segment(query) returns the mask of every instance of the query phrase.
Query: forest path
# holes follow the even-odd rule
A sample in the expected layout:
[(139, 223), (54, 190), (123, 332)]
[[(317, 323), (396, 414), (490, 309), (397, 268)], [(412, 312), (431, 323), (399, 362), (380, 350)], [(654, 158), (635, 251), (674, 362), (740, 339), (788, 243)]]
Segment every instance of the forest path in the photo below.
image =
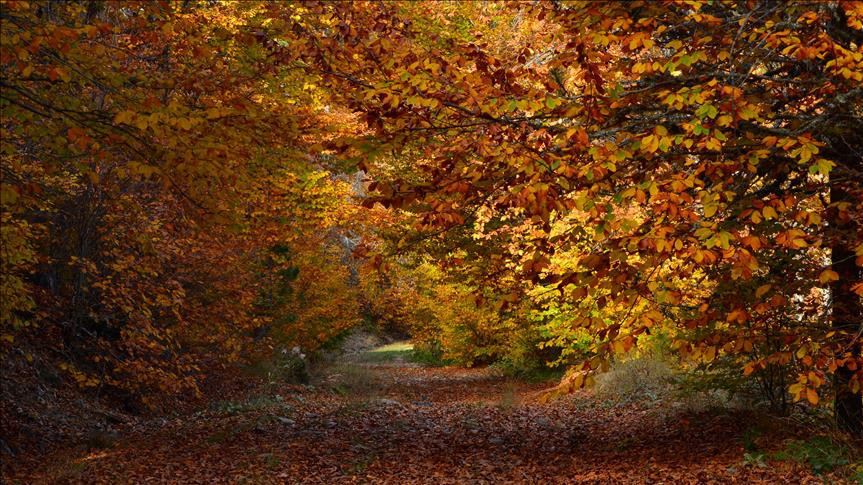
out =
[(295, 483), (614, 483), (822, 483), (799, 466), (785, 463), (767, 467), (744, 465), (742, 436), (750, 425), (743, 416), (684, 416), (657, 406), (604, 406), (586, 393), (543, 404), (536, 401), (537, 392), (546, 385), (513, 381), (489, 370), (422, 366), (396, 358), (383, 362), (344, 362), (325, 370), (313, 388), (285, 387), (267, 395), (236, 402), (222, 402), (194, 416), (158, 422), (127, 435), (116, 446), (54, 463), (36, 483), (211, 483), (262, 484)]

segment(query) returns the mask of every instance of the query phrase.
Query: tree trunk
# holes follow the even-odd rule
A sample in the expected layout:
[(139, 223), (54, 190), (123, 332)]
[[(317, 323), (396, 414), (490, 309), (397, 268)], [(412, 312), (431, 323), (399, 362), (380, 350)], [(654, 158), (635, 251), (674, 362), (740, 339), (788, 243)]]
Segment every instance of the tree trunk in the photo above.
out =
[[(856, 357), (860, 355), (860, 331), (863, 326), (863, 304), (860, 297), (851, 291), (851, 286), (861, 280), (861, 272), (855, 261), (854, 243), (857, 239), (857, 223), (852, 219), (844, 222), (838, 217), (834, 217), (832, 222), (836, 225), (837, 232), (831, 248), (831, 262), (833, 271), (838, 272), (839, 280), (831, 283), (833, 328), (837, 330), (851, 335), (853, 339), (849, 343), (852, 356)], [(834, 406), (834, 413), (839, 428), (856, 436), (863, 436), (863, 392), (852, 393), (848, 383), (856, 372), (843, 365), (837, 369), (834, 380), (836, 391)], [(830, 190), (831, 202), (846, 201), (851, 202), (852, 196), (838, 184), (833, 183)]]
[[(856, 264), (855, 246), (863, 241), (863, 225), (858, 214), (839, 218), (838, 210), (829, 210), (828, 215), (833, 231), (831, 242), (831, 263), (833, 271), (838, 273), (839, 279), (830, 284), (832, 300), (832, 325), (835, 330), (849, 336), (844, 352), (850, 351), (853, 357), (859, 357), (861, 353), (861, 332), (863, 328), (863, 300), (851, 290), (852, 285), (863, 280), (863, 269)], [(863, 143), (863, 122), (859, 115), (861, 95), (858, 87), (838, 96), (825, 109), (832, 114), (823, 130), (826, 135), (827, 145), (824, 150), (839, 165), (831, 173), (830, 196), (831, 203), (846, 201), (852, 204), (859, 204), (861, 196), (860, 175), (863, 170), (860, 154)], [(834, 406), (835, 417), (840, 428), (857, 436), (863, 436), (863, 390), (853, 394), (848, 385), (856, 371), (844, 366), (837, 369), (834, 380), (836, 395)], [(838, 43), (850, 49), (860, 45), (863, 37), (859, 30), (850, 27), (846, 13), (840, 6), (824, 2), (832, 20), (826, 24), (826, 33)]]

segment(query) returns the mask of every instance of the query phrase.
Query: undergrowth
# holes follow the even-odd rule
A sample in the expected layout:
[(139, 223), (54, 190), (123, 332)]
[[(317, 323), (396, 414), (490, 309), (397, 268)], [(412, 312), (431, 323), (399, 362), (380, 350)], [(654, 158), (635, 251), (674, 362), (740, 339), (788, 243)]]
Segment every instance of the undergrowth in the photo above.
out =
[(855, 454), (860, 452), (849, 444), (829, 436), (814, 436), (805, 440), (790, 440), (783, 449), (774, 453), (772, 457), (777, 460), (784, 461), (792, 461), (808, 465), (815, 474), (821, 475), (839, 468), (847, 468), (852, 478), (859, 482), (863, 483), (863, 461)]
[(373, 371), (365, 367), (351, 363), (339, 364), (329, 367), (321, 374), (317, 380), (318, 384), (323, 388), (338, 395), (346, 395), (375, 394), (381, 389), (382, 383)]

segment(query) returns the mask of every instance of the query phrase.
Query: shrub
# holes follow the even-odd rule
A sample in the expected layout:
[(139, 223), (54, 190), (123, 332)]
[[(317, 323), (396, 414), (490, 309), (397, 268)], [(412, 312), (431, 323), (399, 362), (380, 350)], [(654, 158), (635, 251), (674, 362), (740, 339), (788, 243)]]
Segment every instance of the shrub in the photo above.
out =
[(815, 436), (806, 440), (794, 440), (789, 442), (784, 449), (774, 454), (774, 458), (778, 460), (788, 460), (808, 464), (814, 473), (821, 474), (849, 464), (853, 452), (848, 445), (825, 436)]
[(259, 360), (250, 365), (246, 369), (252, 374), (265, 379), (267, 383), (277, 383), (281, 382), (294, 383), (301, 383), (305, 384), (309, 382), (309, 376), (308, 361), (305, 355), (300, 348), (296, 346), (289, 350), (284, 348), (272, 353), (270, 357)]
[(666, 360), (655, 354), (646, 354), (646, 355), (623, 361), (614, 362), (609, 371), (598, 376), (596, 380), (596, 396), (600, 399), (615, 403), (630, 403), (647, 399), (654, 401), (670, 396), (674, 390), (674, 373), (672, 368)]
[(420, 364), (432, 366), (443, 366), (456, 364), (457, 362), (451, 359), (444, 358), (444, 353), (439, 343), (427, 344), (423, 345), (415, 345), (411, 357), (412, 361)]
[(334, 393), (344, 395), (373, 394), (381, 389), (382, 383), (378, 377), (369, 369), (360, 365), (350, 364), (340, 364), (325, 369), (318, 380), (320, 386)]

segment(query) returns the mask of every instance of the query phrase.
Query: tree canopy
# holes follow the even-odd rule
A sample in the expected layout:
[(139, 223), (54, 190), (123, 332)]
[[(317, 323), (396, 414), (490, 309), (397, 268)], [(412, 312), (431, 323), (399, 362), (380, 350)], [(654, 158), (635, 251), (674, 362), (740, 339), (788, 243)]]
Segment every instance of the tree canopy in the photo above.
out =
[(621, 2), (538, 1), (534, 2), (4, 2), (2, 14), (2, 330), (5, 352), (24, 342), (51, 350), (70, 377), (86, 388), (112, 386), (155, 405), (169, 393), (193, 390), (214, 362), (241, 360), (296, 345), (315, 350), (365, 319), (389, 322), (466, 365), (499, 360), (570, 368), (550, 397), (589, 385), (598, 371), (661, 338), (685, 365), (755, 382), (776, 407), (833, 400), (842, 427), (863, 433), (863, 320), (863, 3), (850, 1), (669, 0)]

